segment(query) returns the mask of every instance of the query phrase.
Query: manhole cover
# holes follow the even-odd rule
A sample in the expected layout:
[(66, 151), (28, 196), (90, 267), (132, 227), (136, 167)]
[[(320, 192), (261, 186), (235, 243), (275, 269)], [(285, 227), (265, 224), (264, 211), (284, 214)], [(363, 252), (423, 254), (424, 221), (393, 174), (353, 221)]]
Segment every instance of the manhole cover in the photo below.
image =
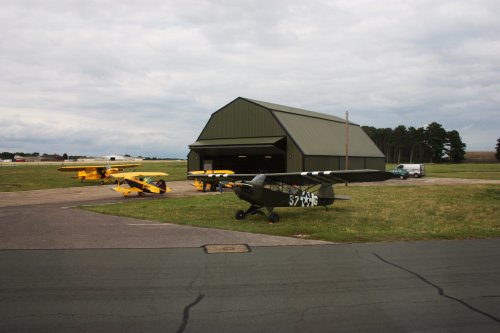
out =
[(205, 245), (204, 247), (207, 254), (226, 253), (245, 253), (250, 252), (250, 249), (248, 245), (244, 244), (239, 244), (235, 245), (229, 244), (212, 244), (210, 245)]

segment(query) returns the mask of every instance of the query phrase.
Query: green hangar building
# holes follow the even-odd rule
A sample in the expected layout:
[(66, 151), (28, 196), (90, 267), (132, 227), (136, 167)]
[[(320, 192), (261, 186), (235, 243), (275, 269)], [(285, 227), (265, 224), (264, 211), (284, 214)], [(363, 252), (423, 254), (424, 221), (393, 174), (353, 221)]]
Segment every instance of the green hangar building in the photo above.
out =
[[(346, 121), (335, 116), (239, 97), (212, 114), (197, 140), (189, 146), (188, 163), (188, 171), (203, 170), (232, 170), (238, 173), (258, 173), (330, 170), (345, 170), (346, 142)], [(348, 169), (370, 169), (385, 170), (385, 156), (357, 124), (348, 123)]]

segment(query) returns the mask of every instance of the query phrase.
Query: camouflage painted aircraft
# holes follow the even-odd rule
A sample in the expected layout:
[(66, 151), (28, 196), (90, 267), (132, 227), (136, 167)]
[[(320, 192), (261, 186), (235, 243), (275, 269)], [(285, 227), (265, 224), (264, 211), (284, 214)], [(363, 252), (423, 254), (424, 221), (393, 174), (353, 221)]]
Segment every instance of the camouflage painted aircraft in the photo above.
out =
[[(154, 181), (152, 177), (161, 176), (168, 176), (168, 173), (158, 172), (130, 172), (126, 173), (120, 173), (112, 174), (111, 177), (118, 179), (118, 186), (112, 189), (115, 191), (121, 193), (127, 198), (131, 193), (136, 193), (140, 196), (145, 196), (145, 193), (152, 193), (162, 195), (165, 193), (171, 192), (171, 188), (167, 186), (165, 180), (161, 179)], [(120, 185), (124, 183), (128, 184), (128, 188)]]
[(67, 172), (74, 171), (78, 171), (77, 175), (72, 178), (77, 178), (81, 180), (82, 183), (85, 180), (100, 180), (101, 185), (105, 183), (105, 180), (109, 180), (111, 174), (115, 174), (121, 171), (126, 168), (131, 168), (141, 166), (141, 164), (117, 164), (113, 165), (90, 165), (70, 166), (62, 167), (57, 170), (60, 171)]
[[(262, 210), (266, 209), (269, 222), (279, 222), (279, 215), (273, 211), (275, 207), (300, 207), (327, 206), (333, 204), (335, 200), (347, 200), (351, 198), (344, 196), (335, 196), (332, 184), (338, 183), (383, 181), (392, 178), (392, 173), (375, 170), (349, 170), (347, 171), (326, 171), (304, 172), (257, 174), (217, 174), (195, 175), (201, 179), (217, 178), (223, 181), (232, 181), (233, 189), (236, 195), (241, 199), (248, 202), (252, 205), (246, 210), (238, 210), (235, 216), (236, 220), (242, 220), (249, 214), (258, 214), (265, 215)], [(188, 173), (188, 179), (194, 179), (195, 176)]]

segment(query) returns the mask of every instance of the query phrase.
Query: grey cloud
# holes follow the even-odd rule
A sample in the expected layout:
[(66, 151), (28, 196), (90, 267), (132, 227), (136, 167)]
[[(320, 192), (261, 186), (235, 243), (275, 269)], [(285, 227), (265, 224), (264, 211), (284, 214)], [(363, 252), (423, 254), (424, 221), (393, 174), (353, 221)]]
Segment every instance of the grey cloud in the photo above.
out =
[[(495, 114), (500, 101), (500, 66), (497, 59), (500, 49), (499, 7), (495, 1), (411, 1), (386, 3), (358, 1), (119, 1), (54, 1), (4, 1), (0, 6), (0, 77), (0, 121), (10, 128), (1, 134), (1, 145), (32, 152), (31, 146), (41, 143), (51, 152), (69, 131), (75, 138), (72, 147), (97, 154), (114, 153), (113, 147), (144, 155), (168, 155), (185, 156), (188, 144), (194, 141), (211, 113), (239, 96), (253, 98), (341, 116), (349, 109), (353, 121), (365, 126), (394, 127), (400, 124), (418, 127), (436, 120), (447, 129), (463, 129), (463, 139), (471, 150), (489, 149), (498, 136), (493, 129), (500, 127)], [(34, 119), (55, 136), (42, 141), (43, 133), (29, 130), (31, 123), (7, 122), (13, 112), (20, 119)], [(485, 122), (492, 128), (486, 134), (477, 131)], [(97, 138), (108, 136), (108, 144)]]

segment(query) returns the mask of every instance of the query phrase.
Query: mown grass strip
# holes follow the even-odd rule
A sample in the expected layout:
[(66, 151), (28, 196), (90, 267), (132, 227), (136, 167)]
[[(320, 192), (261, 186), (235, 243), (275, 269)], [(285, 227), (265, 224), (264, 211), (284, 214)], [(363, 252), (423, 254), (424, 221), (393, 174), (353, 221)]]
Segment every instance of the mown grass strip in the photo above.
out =
[(381, 186), (363, 187), (338, 187), (337, 193), (350, 195), (353, 199), (349, 201), (339, 201), (327, 209), (322, 207), (306, 208), (276, 208), (282, 222), (275, 224), (267, 224), (266, 218), (260, 215), (250, 216), (245, 220), (236, 222), (234, 215), (237, 209), (246, 209), (248, 204), (229, 192), (222, 195), (208, 195), (197, 197), (156, 200), (132, 200), (116, 205), (87, 207), (83, 208), (96, 212), (179, 224), (284, 236), (302, 235), (311, 239), (319, 239), (337, 242), (369, 242), (407, 240), (454, 239), (500, 237), (500, 185), (454, 185), (452, 186), (419, 186), (385, 187)]

